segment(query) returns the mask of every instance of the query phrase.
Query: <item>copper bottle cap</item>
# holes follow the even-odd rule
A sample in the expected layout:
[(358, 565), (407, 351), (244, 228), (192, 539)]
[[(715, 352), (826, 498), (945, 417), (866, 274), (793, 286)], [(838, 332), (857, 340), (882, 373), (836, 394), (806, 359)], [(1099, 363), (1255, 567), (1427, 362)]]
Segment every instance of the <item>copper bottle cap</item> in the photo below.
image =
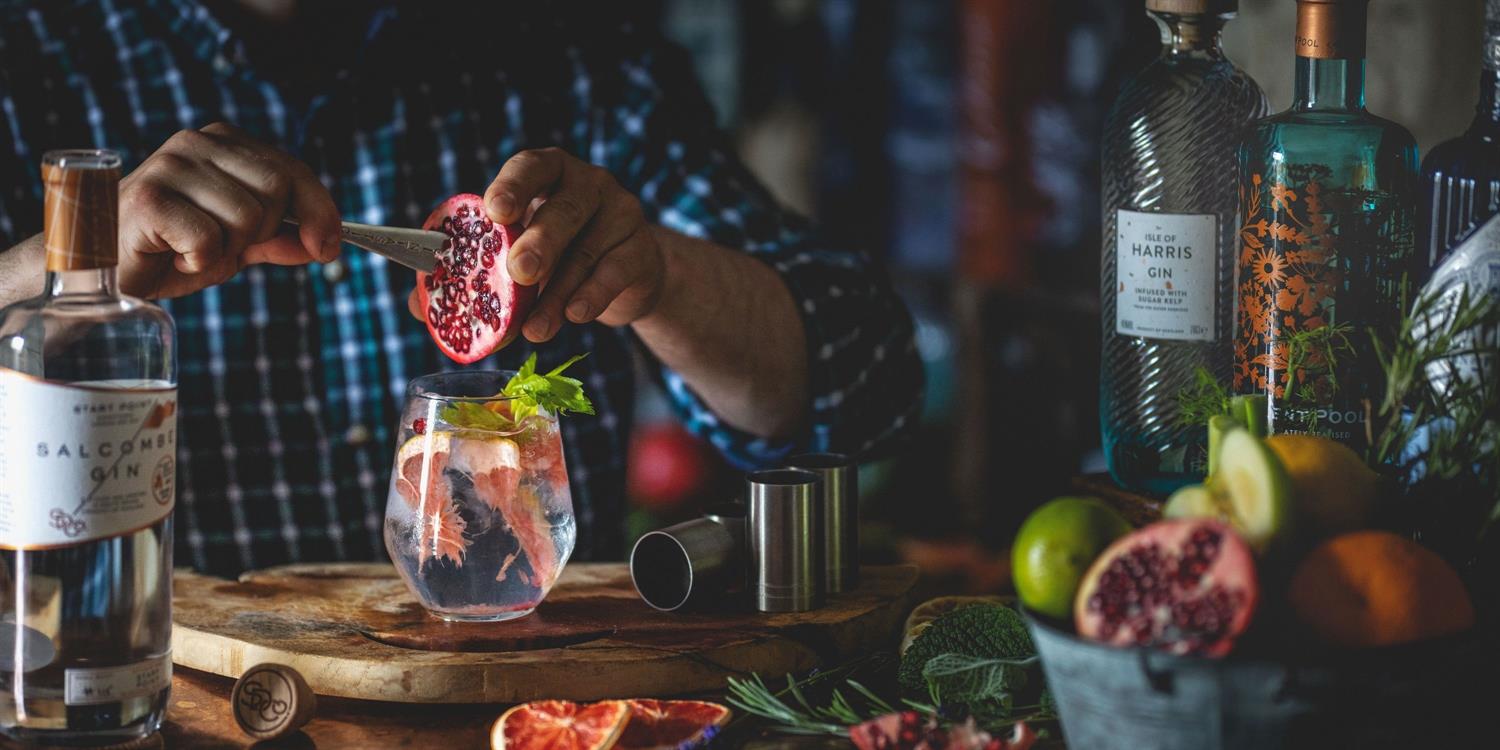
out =
[(1294, 45), (1296, 56), (1319, 59), (1363, 59), (1366, 55), (1366, 24), (1369, 0), (1297, 0), (1298, 10), (1297, 28)]
[(257, 739), (272, 739), (294, 733), (309, 721), (316, 709), (316, 696), (299, 673), (289, 666), (273, 663), (262, 663), (246, 671), (232, 688), (231, 701), (236, 722), (245, 733)]
[(1149, 11), (1187, 15), (1232, 13), (1238, 11), (1238, 0), (1146, 0), (1146, 7)]
[(44, 244), (46, 251), (46, 270), (51, 271), (71, 271), (114, 267), (118, 261), (118, 186), (121, 175), (121, 160), (117, 153), (105, 150), (63, 150), (47, 152), (43, 158), (42, 175), (45, 188), (44, 211)]

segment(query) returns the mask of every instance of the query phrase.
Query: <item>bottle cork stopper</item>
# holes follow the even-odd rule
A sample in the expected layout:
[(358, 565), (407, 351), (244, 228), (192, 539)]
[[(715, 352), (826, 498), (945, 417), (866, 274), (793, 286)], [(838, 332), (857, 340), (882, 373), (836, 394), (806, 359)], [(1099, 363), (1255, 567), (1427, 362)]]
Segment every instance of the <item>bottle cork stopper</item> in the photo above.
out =
[(254, 738), (262, 740), (282, 737), (297, 731), (309, 721), (316, 709), (316, 697), (301, 675), (289, 666), (273, 663), (262, 663), (245, 672), (232, 688), (231, 699), (235, 720), (244, 732)]
[(1151, 11), (1187, 15), (1195, 15), (1211, 13), (1230, 13), (1238, 11), (1238, 0), (1146, 0), (1146, 8)]
[(118, 186), (121, 175), (121, 161), (116, 153), (103, 150), (48, 151), (44, 156), (41, 170), (45, 188), (44, 209), (44, 244), (47, 271), (69, 271), (114, 267), (118, 260)]

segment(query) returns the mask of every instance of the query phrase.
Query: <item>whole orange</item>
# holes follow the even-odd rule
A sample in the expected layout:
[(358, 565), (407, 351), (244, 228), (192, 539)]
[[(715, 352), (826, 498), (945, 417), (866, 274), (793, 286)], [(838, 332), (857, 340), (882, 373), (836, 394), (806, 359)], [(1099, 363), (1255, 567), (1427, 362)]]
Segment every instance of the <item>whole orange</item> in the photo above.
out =
[(1289, 600), (1298, 618), (1325, 640), (1336, 645), (1354, 647), (1383, 646), (1419, 641), (1463, 631), (1473, 626), (1476, 617), (1469, 595), (1456, 572), (1438, 555), (1407, 538), (1383, 531), (1358, 531), (1337, 536), (1321, 544), (1302, 561), (1291, 582)]

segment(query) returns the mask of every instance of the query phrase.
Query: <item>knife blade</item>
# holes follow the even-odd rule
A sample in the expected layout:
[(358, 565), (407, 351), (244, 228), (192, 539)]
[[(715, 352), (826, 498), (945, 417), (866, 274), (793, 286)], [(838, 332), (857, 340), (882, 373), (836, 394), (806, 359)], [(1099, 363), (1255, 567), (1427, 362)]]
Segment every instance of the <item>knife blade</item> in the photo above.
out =
[[(430, 273), (436, 265), (436, 254), (450, 237), (440, 232), (406, 228), (372, 225), (353, 222), (341, 222), (341, 240), (406, 267), (424, 273)], [(284, 223), (296, 226), (297, 222), (292, 219), (284, 219)]]

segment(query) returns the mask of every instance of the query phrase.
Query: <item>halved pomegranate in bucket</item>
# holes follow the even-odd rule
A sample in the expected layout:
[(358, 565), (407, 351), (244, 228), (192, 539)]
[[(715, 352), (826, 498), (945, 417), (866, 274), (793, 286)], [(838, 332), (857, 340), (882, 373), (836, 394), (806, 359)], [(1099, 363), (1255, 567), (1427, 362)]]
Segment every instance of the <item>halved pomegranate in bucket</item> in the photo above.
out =
[(481, 196), (461, 193), (444, 201), (427, 219), (422, 229), (442, 232), (450, 237), (438, 255), (438, 263), (431, 274), (418, 273), (417, 301), (426, 314), (427, 328), (440, 349), (453, 360), (464, 365), (480, 360), (512, 341), (518, 333), (537, 295), (538, 286), (522, 286), (512, 281), (505, 264), (509, 249), (522, 230), (520, 225), (494, 223), (486, 214)]
[(1160, 521), (1119, 539), (1102, 553), (1087, 572), (1075, 601), (1075, 624), (1081, 637), (1120, 646), (1149, 646), (1173, 653), (1212, 656), (1226, 655), (1249, 624), (1259, 599), (1258, 581), (1251, 549), (1227, 524), (1209, 518)]

